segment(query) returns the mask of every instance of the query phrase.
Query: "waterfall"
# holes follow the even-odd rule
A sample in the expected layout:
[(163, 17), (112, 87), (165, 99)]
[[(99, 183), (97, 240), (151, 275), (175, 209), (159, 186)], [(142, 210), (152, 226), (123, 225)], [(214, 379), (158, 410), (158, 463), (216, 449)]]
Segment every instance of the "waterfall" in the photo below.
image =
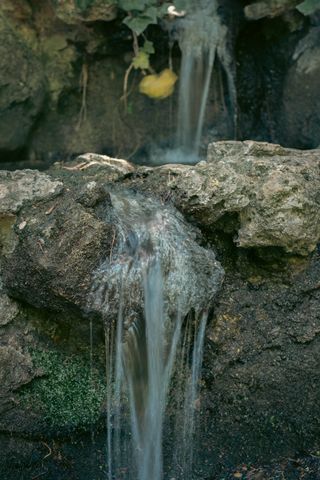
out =
[[(175, 419), (171, 423), (176, 425), (174, 436), (175, 454), (170, 461), (170, 470), (176, 478), (191, 478), (193, 436), (205, 330), (207, 315), (206, 310), (221, 282), (223, 273), (213, 254), (197, 245), (180, 215), (168, 208), (136, 194), (120, 192), (111, 195), (113, 210), (107, 221), (114, 221), (117, 228), (113, 250), (95, 273), (91, 302), (93, 306), (104, 314), (105, 326), (107, 394), (106, 409), (107, 436), (108, 480), (120, 478), (135, 480), (162, 480), (164, 476), (163, 441), (166, 434), (165, 413), (172, 402)], [(174, 462), (179, 463), (179, 471), (175, 470)]]
[[(174, 148), (167, 150), (152, 147), (150, 154), (149, 163), (155, 164), (174, 163), (197, 163), (201, 157), (201, 143), (210, 90), (213, 82), (213, 71), (216, 64), (220, 70), (219, 78), (215, 78), (216, 83), (213, 87), (216, 93), (215, 100), (228, 110), (228, 116), (233, 124), (233, 137), (236, 138), (237, 118), (237, 107), (234, 62), (230, 47), (230, 35), (228, 27), (224, 24), (218, 11), (218, 0), (185, 0), (186, 16), (167, 24), (171, 41), (177, 40), (181, 50), (181, 63), (179, 75), (179, 84), (177, 126)], [(229, 98), (228, 107), (225, 106), (224, 94), (227, 93)], [(224, 72), (227, 84), (225, 89), (221, 70)]]
[(217, 0), (200, 0), (196, 1), (189, 0), (185, 19), (179, 20), (178, 39), (182, 54), (179, 85), (179, 99), (177, 137), (177, 147), (188, 153), (193, 153), (196, 157), (199, 152), (210, 86), (215, 59), (218, 58), (226, 73), (233, 116), (233, 120), (236, 124), (236, 91), (234, 79), (233, 63), (228, 44), (228, 27), (224, 25), (218, 12), (218, 5)]

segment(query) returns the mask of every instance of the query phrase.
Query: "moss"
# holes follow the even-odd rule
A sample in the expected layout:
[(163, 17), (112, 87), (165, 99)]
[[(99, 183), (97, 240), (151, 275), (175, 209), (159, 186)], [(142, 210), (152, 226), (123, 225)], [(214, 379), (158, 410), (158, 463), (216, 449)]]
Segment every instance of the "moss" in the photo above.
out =
[(61, 353), (42, 350), (34, 350), (30, 352), (35, 367), (40, 370), (41, 376), (28, 385), (20, 394), (21, 403), (25, 406), (35, 408), (44, 418), (49, 425), (55, 428), (82, 428), (96, 422), (99, 418), (106, 391), (103, 372), (95, 367), (90, 368), (90, 362), (82, 356), (77, 355), (67, 356)]

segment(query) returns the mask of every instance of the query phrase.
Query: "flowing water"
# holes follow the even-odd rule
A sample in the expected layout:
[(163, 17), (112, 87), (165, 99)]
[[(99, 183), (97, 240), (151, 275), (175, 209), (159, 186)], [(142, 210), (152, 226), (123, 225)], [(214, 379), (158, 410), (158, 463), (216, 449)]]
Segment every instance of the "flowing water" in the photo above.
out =
[[(208, 308), (222, 280), (223, 272), (213, 253), (202, 248), (194, 240), (195, 231), (186, 226), (181, 216), (169, 208), (135, 194), (122, 192), (111, 195), (113, 210), (106, 220), (113, 221), (116, 229), (113, 248), (106, 260), (96, 272), (92, 294), (92, 305), (104, 314), (105, 324), (107, 395), (107, 435), (108, 479), (160, 480), (166, 477), (164, 471), (170, 471), (170, 477), (192, 479), (192, 452), (195, 417), (199, 403), (199, 384), (204, 337)], [(169, 412), (173, 454), (164, 465), (163, 445), (168, 426), (164, 421), (166, 412)]]
[[(176, 139), (174, 149), (163, 151), (155, 148), (151, 153), (150, 163), (196, 163), (200, 158), (200, 150), (204, 124), (210, 89), (212, 83), (214, 65), (218, 62), (226, 77), (227, 93), (229, 100), (229, 115), (233, 124), (234, 137), (236, 133), (237, 115), (235, 78), (233, 57), (230, 50), (230, 35), (227, 26), (223, 23), (218, 11), (219, 6), (217, 0), (186, 0), (186, 18), (176, 20), (174, 26), (170, 26), (173, 38), (178, 40), (182, 55), (179, 76), (178, 111)], [(224, 93), (223, 81), (220, 77), (219, 84), (213, 87), (219, 91), (216, 101), (224, 105)]]

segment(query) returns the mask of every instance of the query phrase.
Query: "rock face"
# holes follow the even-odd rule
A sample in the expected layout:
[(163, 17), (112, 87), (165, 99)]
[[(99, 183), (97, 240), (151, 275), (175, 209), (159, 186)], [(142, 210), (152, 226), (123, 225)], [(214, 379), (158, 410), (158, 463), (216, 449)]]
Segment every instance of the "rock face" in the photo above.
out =
[(293, 64), (286, 75), (283, 98), (283, 116), (286, 120), (286, 132), (287, 142), (299, 148), (306, 144), (316, 149), (320, 144), (320, 110), (319, 89), (320, 61), (320, 27), (318, 26), (310, 29), (309, 33), (298, 43), (293, 56)]
[(27, 142), (28, 136), (41, 109), (43, 104), (45, 93), (45, 84), (43, 72), (39, 62), (34, 54), (27, 46), (19, 35), (12, 29), (0, 10), (0, 68), (1, 72), (0, 81), (0, 150), (11, 151), (17, 150), (23, 148)]
[[(89, 153), (68, 165), (60, 164), (45, 174), (28, 171), (1, 174), (0, 261), (0, 381), (0, 473), (10, 480), (21, 479), (26, 472), (32, 478), (46, 469), (50, 480), (74, 470), (79, 480), (87, 480), (91, 474), (80, 459), (90, 456), (90, 431), (87, 438), (88, 450), (85, 454), (81, 445), (70, 447), (67, 433), (76, 427), (88, 432), (101, 416), (105, 392), (105, 339), (98, 312), (115, 318), (116, 308), (112, 303), (119, 267), (137, 254), (135, 230), (136, 210), (146, 213), (154, 239), (162, 243), (165, 269), (177, 271), (185, 261), (190, 282), (178, 275), (168, 276), (173, 299), (182, 284), (189, 307), (206, 299), (198, 290), (210, 292), (209, 304), (214, 306), (207, 332), (202, 392), (196, 404), (200, 411), (199, 466), (204, 478), (219, 477), (227, 464), (266, 462), (278, 456), (294, 456), (299, 449), (313, 451), (318, 448), (320, 385), (318, 371), (320, 359), (320, 322), (319, 255), (315, 246), (319, 240), (319, 153), (290, 150), (274, 145), (251, 142), (221, 142), (210, 146), (208, 160), (195, 166), (169, 165), (153, 168), (137, 167), (123, 161)], [(106, 281), (102, 297), (105, 301), (91, 306), (92, 322), (88, 321), (93, 271), (98, 285)], [(98, 469), (104, 460), (98, 451), (105, 451), (105, 435), (97, 435), (96, 479), (106, 478)], [(227, 273), (217, 298), (222, 272), (213, 252), (203, 246), (206, 241), (216, 242), (218, 258)], [(125, 281), (127, 288), (135, 288), (134, 275), (136, 267), (133, 263)], [(127, 295), (136, 312), (141, 292), (136, 290)], [(150, 238), (142, 236), (140, 255), (150, 253)], [(67, 466), (59, 460), (62, 454), (75, 461)], [(157, 225), (150, 213), (154, 207), (160, 212)], [(172, 214), (178, 227), (171, 230), (167, 223)], [(47, 456), (47, 446), (55, 453)], [(8, 457), (16, 460), (8, 465)], [(16, 185), (15, 197), (11, 185)], [(182, 219), (181, 212), (191, 224)]]
[(293, 9), (302, 2), (299, 0), (275, 0), (271, 2), (265, 1), (261, 1), (255, 2), (245, 7), (245, 14), (248, 20), (257, 20), (266, 17), (274, 17), (280, 15), (289, 10)]
[[(295, 260), (290, 268), (279, 259), (264, 256), (264, 261), (255, 263), (240, 255), (237, 259), (238, 265), (227, 276), (208, 334), (204, 375), (211, 394), (203, 396), (204, 408), (207, 412), (205, 423), (207, 430), (211, 452), (219, 452), (212, 462), (212, 471), (219, 475), (219, 458), (223, 457), (234, 463), (249, 462), (254, 458), (264, 462), (279, 455), (290, 455), (301, 449), (307, 451), (316, 443), (320, 427), (319, 418), (313, 413), (320, 408), (318, 369), (320, 358), (320, 290), (319, 285), (320, 259), (317, 253), (306, 265)], [(283, 272), (272, 270), (272, 263)]]

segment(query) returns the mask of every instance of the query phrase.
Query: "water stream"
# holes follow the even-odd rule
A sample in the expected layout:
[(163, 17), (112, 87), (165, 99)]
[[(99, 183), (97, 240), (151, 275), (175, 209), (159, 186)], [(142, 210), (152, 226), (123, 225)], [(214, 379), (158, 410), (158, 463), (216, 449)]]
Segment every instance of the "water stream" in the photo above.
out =
[(201, 143), (210, 89), (213, 79), (213, 70), (216, 62), (226, 78), (226, 91), (224, 92), (223, 81), (220, 77), (219, 84), (214, 86), (215, 90), (219, 91), (216, 100), (224, 105), (224, 97), (226, 93), (228, 97), (229, 116), (233, 125), (233, 131), (234, 137), (236, 132), (237, 115), (234, 63), (230, 45), (230, 34), (227, 26), (223, 22), (219, 13), (217, 0), (186, 0), (186, 16), (175, 21), (175, 25), (169, 24), (169, 34), (178, 41), (181, 51), (181, 63), (179, 75), (179, 83), (177, 129), (174, 148), (166, 151), (155, 149), (151, 156), (151, 163), (198, 163), (201, 153)]
[[(212, 252), (205, 250), (194, 242), (194, 234), (179, 215), (169, 208), (135, 194), (122, 192), (110, 195), (113, 206), (112, 219), (117, 227), (113, 250), (95, 274), (92, 300), (94, 307), (104, 313), (105, 323), (107, 394), (106, 422), (107, 434), (108, 480), (118, 479), (143, 480), (162, 480), (165, 476), (164, 470), (170, 470), (170, 477), (192, 479), (192, 453), (195, 418), (197, 411), (204, 334), (207, 318), (207, 309), (221, 282), (223, 273)], [(163, 444), (167, 426), (164, 422), (166, 411), (173, 426), (170, 433), (174, 454), (164, 463)]]

